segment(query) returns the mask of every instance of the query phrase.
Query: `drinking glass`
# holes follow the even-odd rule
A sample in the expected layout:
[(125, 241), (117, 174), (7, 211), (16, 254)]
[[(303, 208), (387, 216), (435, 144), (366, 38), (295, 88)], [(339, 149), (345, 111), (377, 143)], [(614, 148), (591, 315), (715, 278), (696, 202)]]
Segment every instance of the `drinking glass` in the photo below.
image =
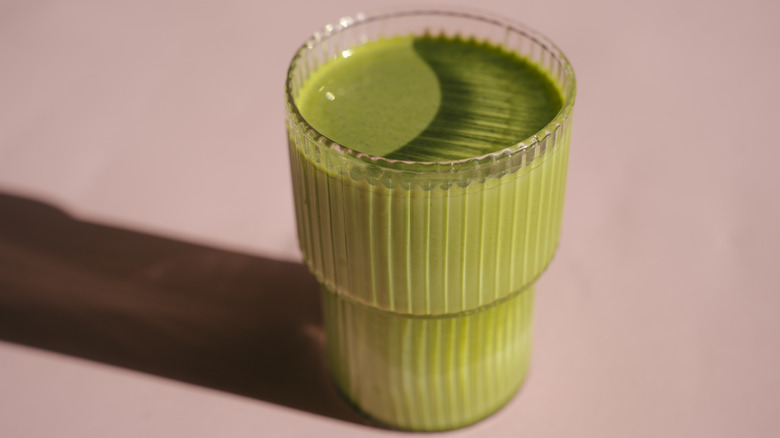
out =
[[(511, 399), (524, 381), (530, 360), (535, 282), (551, 261), (559, 241), (575, 91), (574, 71), (561, 51), (545, 37), (527, 27), (499, 18), (448, 10), (419, 10), (347, 17), (316, 32), (296, 53), (290, 65), (286, 85), (287, 128), (299, 241), (305, 263), (321, 284), (328, 367), (339, 392), (358, 410), (388, 427), (411, 430), (447, 430), (474, 423), (497, 411)], [(322, 134), (301, 115), (296, 100), (304, 83), (323, 64), (360, 45), (383, 38), (434, 34), (471, 38), (496, 45), (532, 62), (551, 79), (560, 92), (564, 103), (555, 117), (539, 132), (495, 152), (459, 160), (428, 162), (396, 160), (361, 153)]]

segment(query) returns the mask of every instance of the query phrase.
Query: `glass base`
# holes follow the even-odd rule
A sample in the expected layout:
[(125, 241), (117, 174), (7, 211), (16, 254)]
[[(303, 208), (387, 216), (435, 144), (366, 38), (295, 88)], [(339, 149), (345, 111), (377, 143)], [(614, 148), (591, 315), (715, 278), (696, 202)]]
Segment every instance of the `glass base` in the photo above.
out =
[(390, 428), (418, 431), (438, 431), (459, 428), (478, 422), (499, 410), (514, 396), (524, 381), (530, 360), (532, 328), (533, 290), (533, 285), (498, 302), (476, 310), (453, 315), (415, 316), (383, 311), (348, 300), (323, 288), (323, 312), (326, 331), (328, 364), (337, 387), (344, 397), (361, 413)]

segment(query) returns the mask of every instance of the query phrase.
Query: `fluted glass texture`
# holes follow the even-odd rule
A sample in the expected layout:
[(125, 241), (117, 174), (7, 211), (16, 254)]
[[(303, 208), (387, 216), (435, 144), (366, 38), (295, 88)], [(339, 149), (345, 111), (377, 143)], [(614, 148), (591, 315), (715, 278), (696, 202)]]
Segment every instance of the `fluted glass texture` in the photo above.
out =
[(328, 363), (339, 389), (362, 411), (385, 424), (404, 429), (435, 431), (455, 428), (473, 423), (497, 411), (511, 398), (523, 382), (530, 360), (534, 290), (532, 285), (526, 290), (479, 310), (444, 316), (412, 316), (383, 311), (352, 302), (327, 291), (322, 293), (328, 343)]
[[(299, 240), (305, 263), (323, 286), (323, 311), (327, 337), (329, 366), (340, 391), (364, 413), (390, 426), (414, 430), (442, 430), (466, 425), (485, 417), (507, 402), (523, 381), (530, 356), (533, 285), (554, 256), (560, 234), (575, 90), (574, 73), (561, 52), (545, 38), (521, 26), (454, 12), (423, 11), (344, 19), (318, 33), (302, 47), (291, 64), (288, 80), (287, 125)], [(296, 107), (295, 99), (302, 84), (320, 66), (347, 48), (383, 37), (426, 34), (433, 31), (485, 40), (515, 52), (537, 65), (558, 87), (564, 100), (560, 113), (538, 134), (492, 154), (448, 162), (399, 161), (365, 155), (333, 142), (307, 123)]]

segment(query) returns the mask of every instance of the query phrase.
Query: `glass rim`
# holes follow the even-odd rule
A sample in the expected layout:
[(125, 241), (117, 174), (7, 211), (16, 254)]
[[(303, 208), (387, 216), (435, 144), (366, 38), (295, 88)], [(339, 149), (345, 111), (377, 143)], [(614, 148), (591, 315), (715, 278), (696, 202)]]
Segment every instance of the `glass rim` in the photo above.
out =
[[(477, 12), (452, 8), (420, 8), (383, 11), (371, 14), (359, 12), (352, 16), (341, 17), (335, 24), (327, 24), (319, 31), (313, 33), (298, 49), (289, 64), (285, 85), (285, 93), (288, 110), (303, 132), (310, 136), (319, 147), (336, 152), (345, 158), (351, 157), (361, 162), (378, 165), (383, 168), (402, 171), (425, 172), (429, 169), (435, 172), (447, 167), (451, 170), (478, 167), (484, 163), (493, 163), (501, 159), (526, 152), (545, 142), (549, 137), (566, 123), (572, 112), (576, 95), (576, 79), (573, 68), (561, 49), (545, 36), (526, 25), (482, 11)], [(318, 130), (301, 114), (293, 95), (293, 78), (297, 64), (306, 51), (349, 28), (381, 20), (426, 15), (464, 18), (498, 26), (524, 36), (560, 60), (563, 72), (568, 81), (566, 89), (555, 79), (551, 78), (556, 87), (561, 91), (563, 102), (561, 108), (548, 124), (532, 135), (504, 148), (481, 155), (453, 160), (435, 161), (420, 161), (392, 159), (361, 152), (336, 142)], [(501, 47), (523, 57), (523, 55), (507, 47)], [(542, 67), (531, 59), (534, 65)]]

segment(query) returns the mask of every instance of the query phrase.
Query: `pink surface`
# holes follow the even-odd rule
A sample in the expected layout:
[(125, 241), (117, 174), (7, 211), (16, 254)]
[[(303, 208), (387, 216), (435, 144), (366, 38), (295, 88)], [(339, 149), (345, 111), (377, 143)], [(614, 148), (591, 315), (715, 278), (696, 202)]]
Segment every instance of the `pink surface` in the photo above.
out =
[[(316, 286), (298, 261), (283, 116), (283, 81), (288, 60), (308, 34), (343, 15), (390, 5), (385, 2), (163, 2), (2, 2), (0, 13), (0, 436), (339, 436), (386, 436), (399, 434), (363, 425), (335, 394), (323, 374)], [(562, 245), (538, 288), (534, 360), (527, 384), (505, 410), (475, 426), (448, 434), (454, 436), (667, 436), (682, 437), (773, 436), (780, 428), (780, 293), (780, 249), (779, 150), (773, 138), (780, 100), (777, 6), (769, 2), (656, 1), (629, 6), (620, 1), (519, 3), (485, 0), (482, 9), (530, 24), (555, 40), (573, 62), (579, 82)]]

